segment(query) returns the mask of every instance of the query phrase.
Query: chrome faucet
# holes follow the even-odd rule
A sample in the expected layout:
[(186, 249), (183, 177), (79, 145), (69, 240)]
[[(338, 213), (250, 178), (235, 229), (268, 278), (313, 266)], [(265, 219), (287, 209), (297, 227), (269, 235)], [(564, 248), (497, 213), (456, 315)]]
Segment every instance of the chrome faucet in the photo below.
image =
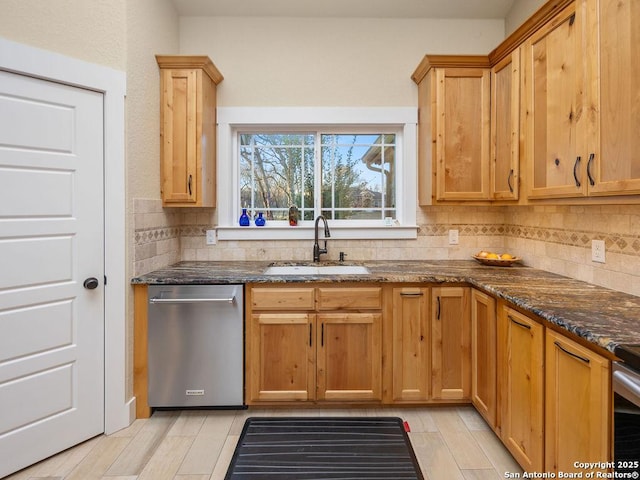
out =
[[(320, 262), (320, 254), (327, 254), (327, 243), (326, 238), (330, 238), (330, 232), (329, 227), (327, 221), (324, 216), (320, 215), (315, 219), (315, 233), (314, 237), (313, 258), (313, 262)], [(320, 248), (319, 243), (319, 232), (318, 234), (320, 220), (324, 221), (324, 248)]]

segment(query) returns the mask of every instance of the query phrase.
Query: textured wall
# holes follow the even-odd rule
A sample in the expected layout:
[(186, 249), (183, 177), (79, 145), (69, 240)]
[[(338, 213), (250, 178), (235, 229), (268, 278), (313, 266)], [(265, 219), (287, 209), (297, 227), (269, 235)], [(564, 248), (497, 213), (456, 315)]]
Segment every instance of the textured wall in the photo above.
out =
[[(159, 137), (159, 72), (154, 54), (178, 53), (178, 17), (170, 0), (128, 0), (126, 9), (127, 25), (127, 57), (126, 61), (127, 81), (126, 125), (128, 232), (128, 238), (134, 238), (134, 215), (149, 211), (147, 204), (135, 204), (133, 199), (141, 197), (160, 198), (159, 163), (160, 142)], [(156, 255), (168, 264), (176, 261), (180, 256), (179, 241), (169, 242), (147, 246), (147, 255)], [(133, 304), (131, 292), (129, 292), (128, 301), (129, 339), (127, 347), (128, 365), (131, 366), (133, 346)], [(135, 243), (131, 242), (127, 247), (127, 274), (130, 279), (134, 274), (134, 264), (136, 257)], [(164, 220), (167, 215), (160, 208), (152, 213)], [(144, 226), (148, 220), (148, 215), (143, 220), (136, 222)], [(128, 388), (132, 388), (132, 378), (128, 378)], [(128, 368), (129, 375), (133, 374), (133, 368)], [(167, 222), (173, 221), (170, 214)], [(160, 220), (154, 219), (153, 223), (157, 224)]]
[(154, 54), (177, 54), (179, 50), (178, 17), (170, 0), (128, 0), (127, 5), (127, 83), (128, 90), (127, 105), (127, 137), (128, 183), (130, 198), (160, 198), (160, 175), (159, 166), (160, 144), (159, 136), (160, 132), (160, 80), (159, 71)]
[(1, 0), (0, 5), (0, 35), (17, 42), (60, 53), (79, 59), (121, 70), (126, 70), (126, 0), (102, 0), (98, 1), (76, 0)]

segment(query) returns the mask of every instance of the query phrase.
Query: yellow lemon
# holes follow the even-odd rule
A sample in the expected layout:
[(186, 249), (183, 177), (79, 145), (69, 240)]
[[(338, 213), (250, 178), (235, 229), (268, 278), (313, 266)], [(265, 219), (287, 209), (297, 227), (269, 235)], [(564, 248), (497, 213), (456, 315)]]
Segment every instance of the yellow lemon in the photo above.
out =
[(512, 260), (514, 258), (511, 254), (507, 253), (503, 253), (505, 254), (500, 255), (500, 258), (504, 260)]
[(499, 259), (499, 255), (495, 253), (488, 253), (487, 257), (485, 258), (492, 259)]

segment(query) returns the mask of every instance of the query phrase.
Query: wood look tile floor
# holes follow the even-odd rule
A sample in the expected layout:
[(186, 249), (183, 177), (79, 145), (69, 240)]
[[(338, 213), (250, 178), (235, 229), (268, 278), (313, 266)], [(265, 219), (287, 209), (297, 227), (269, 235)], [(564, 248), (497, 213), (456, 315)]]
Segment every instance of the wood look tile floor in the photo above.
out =
[(408, 422), (411, 430), (409, 435), (424, 476), (430, 480), (484, 480), (505, 478), (505, 471), (522, 474), (522, 470), (472, 406), (389, 409), (280, 409), (217, 410), (157, 411), (149, 419), (137, 420), (129, 427), (109, 436), (101, 435), (5, 478), (6, 480), (223, 480), (246, 418), (252, 416), (397, 416)]

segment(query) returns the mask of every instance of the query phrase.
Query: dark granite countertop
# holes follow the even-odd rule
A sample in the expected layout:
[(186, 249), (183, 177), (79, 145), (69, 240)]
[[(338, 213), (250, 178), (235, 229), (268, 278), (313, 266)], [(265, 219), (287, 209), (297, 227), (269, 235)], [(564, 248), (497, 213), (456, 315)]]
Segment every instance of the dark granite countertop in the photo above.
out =
[[(301, 283), (372, 282), (396, 283), (413, 282), (436, 284), (466, 283), (512, 303), (524, 310), (535, 314), (552, 323), (612, 352), (619, 344), (640, 344), (640, 297), (627, 294), (537, 269), (515, 265), (510, 267), (495, 267), (485, 266), (471, 260), (427, 261), (374, 261), (357, 263), (367, 267), (371, 273), (366, 275), (289, 275), (279, 276), (262, 274), (272, 264), (280, 265), (293, 264), (298, 262), (237, 261), (223, 262), (182, 262), (133, 279), (132, 284), (218, 284), (241, 283)], [(334, 264), (324, 261), (321, 265)]]

